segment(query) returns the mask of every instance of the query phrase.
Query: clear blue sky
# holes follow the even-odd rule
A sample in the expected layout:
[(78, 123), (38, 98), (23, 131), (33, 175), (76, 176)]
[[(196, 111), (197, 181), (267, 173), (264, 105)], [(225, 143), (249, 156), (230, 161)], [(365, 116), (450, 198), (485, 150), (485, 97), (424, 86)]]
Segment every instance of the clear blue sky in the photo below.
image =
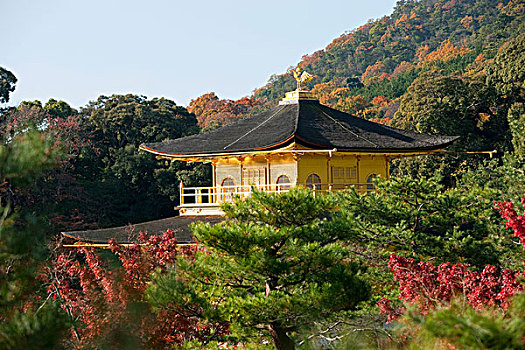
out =
[(237, 99), (251, 94), (253, 90), (264, 85), (272, 74), (281, 74), (290, 66), (297, 64), (302, 56), (323, 48), (338, 36), (363, 24), (369, 19), (375, 19), (391, 13), (396, 0), (280, 0), (227, 0), (217, 1), (141, 0), (0, 0), (0, 34), (0, 65), (12, 71), (18, 78), (17, 88), (9, 103), (16, 106), (20, 101), (37, 99), (44, 102), (51, 98), (63, 100), (75, 107), (82, 106), (102, 94), (127, 93), (143, 94), (149, 97), (167, 97), (184, 106), (202, 94), (213, 91), (221, 98)]

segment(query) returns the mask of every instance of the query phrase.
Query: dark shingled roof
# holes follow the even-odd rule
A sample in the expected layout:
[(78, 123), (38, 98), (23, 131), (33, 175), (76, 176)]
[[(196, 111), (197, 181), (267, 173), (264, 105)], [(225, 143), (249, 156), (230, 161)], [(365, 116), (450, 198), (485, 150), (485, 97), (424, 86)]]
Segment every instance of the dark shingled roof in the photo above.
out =
[(63, 236), (79, 241), (93, 243), (107, 243), (112, 237), (120, 244), (137, 242), (140, 233), (154, 234), (159, 235), (170, 229), (174, 231), (179, 243), (188, 243), (193, 242), (192, 234), (188, 226), (192, 223), (199, 221), (214, 224), (223, 221), (225, 217), (215, 216), (178, 216), (169, 218), (153, 221), (138, 224), (105, 229), (78, 231), (66, 232), (62, 232)]
[(283, 104), (249, 118), (241, 120), (226, 126), (200, 134), (163, 142), (142, 145), (141, 148), (154, 153), (166, 155), (184, 155), (243, 152), (247, 151), (273, 149), (283, 146), (293, 141), (308, 147), (316, 149), (331, 149), (335, 148), (339, 151), (383, 152), (387, 151), (404, 152), (441, 149), (455, 141), (459, 137), (453, 136), (443, 136), (423, 134), (387, 126), (365, 120), (320, 104), (316, 101), (306, 100), (300, 100), (287, 104)]

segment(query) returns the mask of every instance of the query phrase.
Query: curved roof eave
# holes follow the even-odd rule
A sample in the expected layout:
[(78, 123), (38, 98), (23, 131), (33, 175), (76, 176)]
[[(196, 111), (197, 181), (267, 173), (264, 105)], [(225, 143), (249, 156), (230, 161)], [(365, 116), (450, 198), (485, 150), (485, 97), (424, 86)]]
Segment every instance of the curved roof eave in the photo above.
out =
[(263, 150), (272, 150), (294, 141), (315, 149), (336, 149), (349, 152), (386, 153), (403, 153), (422, 152), (443, 149), (459, 138), (454, 136), (429, 135), (382, 125), (368, 121), (311, 101), (298, 101), (297, 103), (278, 106), (253, 116), (207, 132), (178, 139), (140, 145), (141, 149), (159, 156), (174, 158), (189, 158), (197, 156), (223, 155), (256, 152)]

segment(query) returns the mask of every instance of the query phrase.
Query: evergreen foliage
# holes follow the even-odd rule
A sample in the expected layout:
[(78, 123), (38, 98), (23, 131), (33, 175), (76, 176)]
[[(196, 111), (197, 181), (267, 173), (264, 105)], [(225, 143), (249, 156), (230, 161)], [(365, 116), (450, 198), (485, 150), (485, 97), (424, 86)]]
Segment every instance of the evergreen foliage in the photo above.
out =
[(0, 66), (0, 103), (5, 103), (9, 102), (10, 93), (13, 92), (16, 86), (17, 79), (12, 72)]
[(497, 212), (493, 208), (493, 201), (499, 198), (499, 191), (470, 183), (467, 187), (460, 182), (455, 188), (445, 189), (437, 179), (414, 179), (406, 177), (377, 182), (378, 191), (365, 196), (360, 196), (354, 191), (339, 193), (340, 201), (339, 208), (347, 220), (347, 227), (353, 230), (363, 247), (375, 251), (379, 246), (389, 257), (392, 253), (424, 260), (429, 259), (439, 262), (464, 262), (481, 268), (488, 263), (500, 266), (514, 267), (517, 262), (508, 255), (521, 255), (521, 247), (514, 247), (500, 238), (505, 236), (505, 230), (499, 223)]
[(204, 249), (196, 252), (192, 261), (180, 260), (175, 269), (166, 275), (157, 275), (149, 290), (150, 298), (160, 304), (172, 302), (185, 304), (188, 299), (197, 299), (203, 306), (206, 317), (217, 318), (232, 324), (231, 329), (246, 334), (250, 328), (270, 332), (277, 349), (294, 349), (292, 334), (301, 327), (331, 316), (340, 311), (354, 309), (359, 302), (368, 298), (370, 289), (360, 276), (363, 272), (362, 267), (354, 262), (355, 258), (345, 243), (353, 235), (339, 215), (334, 213), (336, 203), (331, 195), (316, 196), (310, 191), (295, 189), (280, 195), (255, 191), (250, 198), (224, 204), (223, 208), (228, 218), (225, 223), (212, 226), (199, 223), (195, 228), (196, 239), (203, 245)]
[(32, 127), (36, 128), (56, 142), (56, 146), (61, 148), (66, 157), (37, 181), (39, 185), (17, 198), (17, 205), (26, 205), (42, 216), (43, 222), (47, 221), (49, 231), (55, 231), (116, 226), (153, 220), (173, 215), (173, 202), (178, 200), (178, 184), (182, 181), (190, 185), (209, 185), (210, 169), (206, 164), (192, 165), (184, 163), (165, 163), (137, 150), (141, 143), (162, 141), (168, 138), (177, 138), (200, 131), (195, 117), (172, 101), (165, 99), (147, 99), (143, 96), (129, 95), (116, 95), (109, 97), (102, 96), (96, 101), (92, 101), (79, 112), (64, 102), (51, 99), (42, 106), (41, 101), (24, 101), (16, 108), (11, 108), (4, 112), (1, 120), (3, 127), (0, 134), (4, 139), (8, 140)]
[(490, 308), (483, 310), (476, 310), (458, 301), (454, 302), (446, 307), (438, 309), (424, 316), (415, 312), (408, 313), (406, 326), (412, 328), (412, 332), (417, 329), (416, 335), (409, 345), (409, 349), (432, 348), (442, 348), (446, 343), (451, 344), (457, 349), (524, 349), (523, 336), (525, 332), (525, 294), (518, 294), (513, 300), (506, 316)]
[(193, 185), (207, 185), (210, 177), (209, 167), (204, 165), (195, 166), (179, 162), (166, 165), (150, 155), (138, 151), (139, 144), (160, 141), (182, 137), (199, 131), (195, 116), (187, 112), (185, 108), (176, 105), (173, 101), (162, 98), (149, 100), (142, 96), (130, 95), (114, 95), (109, 97), (101, 96), (95, 101), (91, 102), (81, 110), (86, 129), (89, 133), (93, 147), (86, 149), (86, 153), (76, 160), (76, 166), (86, 185), (93, 191), (93, 201), (101, 203), (96, 214), (101, 226), (115, 226), (152, 220), (173, 215), (173, 201), (178, 200), (178, 184), (182, 179), (186, 180), (191, 179)]
[[(361, 77), (361, 82), (373, 91), (374, 87), (388, 85), (396, 71), (403, 63), (409, 62), (417, 66), (420, 71), (428, 68), (423, 64), (428, 54), (443, 47), (446, 42), (471, 50), (471, 54), (462, 53), (462, 57), (442, 57), (433, 64), (433, 69), (442, 64), (451, 72), (462, 71), (479, 53), (491, 58), (503, 43), (523, 32), (523, 23), (524, 10), (519, 1), (473, 0), (469, 1), (427, 0), (420, 1), (412, 0), (406, 1), (398, 1), (392, 14), (368, 23), (337, 38), (324, 49), (309, 55), (305, 55), (298, 65), (316, 76), (310, 87), (320, 83), (335, 82), (337, 87), (344, 87), (350, 77)], [(286, 91), (293, 90), (293, 77), (289, 74), (271, 76), (267, 85), (255, 92), (254, 97), (266, 97), (272, 100), (280, 99)], [(384, 81), (385, 84), (372, 85), (374, 80)], [(353, 90), (350, 94), (362, 94), (363, 90), (357, 91)], [(394, 95), (383, 95), (388, 98), (396, 98)]]
[(1, 215), (0, 226), (0, 349), (27, 349), (31, 348), (48, 349), (60, 349), (61, 336), (67, 326), (66, 317), (52, 300), (35, 298), (39, 289), (39, 282), (34, 279), (39, 273), (39, 266), (46, 257), (45, 244), (45, 232), (41, 228), (38, 216), (22, 208), (14, 206), (14, 194), (27, 189), (48, 170), (55, 166), (60, 156), (59, 150), (54, 148), (51, 140), (35, 130), (29, 130), (25, 133), (5, 141), (0, 147), (0, 211)]

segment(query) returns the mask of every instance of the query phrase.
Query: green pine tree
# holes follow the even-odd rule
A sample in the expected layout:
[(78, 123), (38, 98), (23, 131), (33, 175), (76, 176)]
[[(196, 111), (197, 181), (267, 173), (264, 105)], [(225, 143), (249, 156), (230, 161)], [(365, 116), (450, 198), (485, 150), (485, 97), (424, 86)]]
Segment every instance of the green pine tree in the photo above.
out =
[(368, 299), (370, 293), (368, 285), (361, 279), (362, 266), (354, 262), (351, 250), (346, 244), (352, 234), (336, 211), (335, 202), (333, 195), (315, 195), (311, 191), (295, 189), (280, 195), (254, 191), (250, 198), (222, 205), (228, 220), (218, 225), (197, 224), (194, 228), (195, 237), (207, 249), (195, 252), (194, 261), (182, 259), (170, 273), (156, 276), (149, 290), (150, 299), (158, 305), (186, 305), (194, 303), (202, 316), (228, 322), (235, 335), (247, 334), (251, 330), (261, 331), (270, 335), (277, 349), (294, 349), (293, 332), (318, 320), (333, 316), (340, 311), (354, 309), (358, 302)]
[(46, 257), (45, 244), (45, 232), (39, 223), (38, 216), (13, 205), (13, 197), (21, 193), (47, 170), (56, 165), (60, 153), (53, 145), (52, 141), (46, 138), (38, 131), (32, 130), (6, 141), (0, 145), (0, 302), (0, 349), (60, 349), (61, 334), (66, 328), (66, 317), (52, 301), (45, 298), (39, 301), (35, 297), (40, 286), (35, 277), (39, 272), (39, 266)]

